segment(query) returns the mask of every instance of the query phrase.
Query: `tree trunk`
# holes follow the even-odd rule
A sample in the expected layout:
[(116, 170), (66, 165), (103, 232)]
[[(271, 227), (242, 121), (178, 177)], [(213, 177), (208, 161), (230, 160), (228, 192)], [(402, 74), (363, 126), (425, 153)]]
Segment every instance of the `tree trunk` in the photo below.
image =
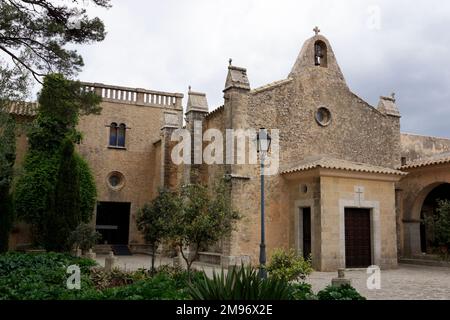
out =
[(151, 273), (154, 274), (155, 272), (155, 266), (154, 268), (155, 262), (155, 244), (154, 242), (151, 246), (152, 250), (152, 256), (151, 269)]

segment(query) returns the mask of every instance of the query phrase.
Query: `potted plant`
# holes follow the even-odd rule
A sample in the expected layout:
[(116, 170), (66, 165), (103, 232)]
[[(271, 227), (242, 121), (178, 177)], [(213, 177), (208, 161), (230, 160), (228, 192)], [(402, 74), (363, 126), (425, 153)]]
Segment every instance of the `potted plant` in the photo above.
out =
[(88, 224), (82, 223), (72, 232), (69, 238), (69, 242), (74, 249), (76, 256), (80, 256), (84, 254), (93, 259), (93, 254), (92, 249), (95, 245), (101, 238), (101, 234), (95, 230), (92, 226)]

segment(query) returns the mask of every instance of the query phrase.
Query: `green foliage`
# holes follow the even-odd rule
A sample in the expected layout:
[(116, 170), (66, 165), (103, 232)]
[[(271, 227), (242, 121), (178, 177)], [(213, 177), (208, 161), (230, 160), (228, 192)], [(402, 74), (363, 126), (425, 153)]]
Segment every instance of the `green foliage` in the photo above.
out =
[(94, 177), (88, 164), (79, 154), (75, 153), (74, 156), (78, 169), (80, 189), (79, 188), (80, 196), (80, 212), (82, 221), (89, 221), (92, 219), (96, 204), (97, 200), (97, 191)]
[(88, 259), (74, 258), (65, 254), (47, 253), (49, 254), (23, 254), (12, 253), (0, 256), (0, 300), (48, 300), (59, 299), (64, 296), (68, 297), (75, 294), (80, 294), (66, 288), (67, 275), (66, 271), (68, 266), (73, 265), (78, 265), (81, 270), (81, 286), (87, 290), (93, 287), (89, 275), (89, 269), (95, 265), (94, 261)]
[(18, 217), (32, 225), (36, 242), (43, 245), (47, 250), (61, 251), (68, 250), (67, 236), (82, 222), (87, 222), (92, 218), (96, 197), (96, 190), (94, 180), (87, 164), (81, 157), (74, 152), (74, 139), (78, 134), (75, 129), (79, 115), (83, 110), (93, 112), (98, 110), (98, 105), (101, 99), (91, 93), (83, 93), (79, 83), (67, 80), (62, 75), (54, 74), (46, 77), (42, 91), (39, 98), (40, 106), (38, 116), (29, 135), (30, 147), (25, 160), (24, 171), (17, 184), (15, 194), (16, 210)]
[(13, 168), (15, 160), (15, 125), (10, 116), (4, 113), (0, 110), (0, 253), (8, 251), (9, 236), (13, 221), (13, 214), (10, 190), (13, 178)]
[(358, 293), (352, 286), (348, 285), (341, 286), (337, 287), (333, 286), (329, 285), (331, 286), (327, 286), (324, 290), (319, 291), (317, 295), (319, 300), (366, 300), (366, 298), (365, 298)]
[(306, 283), (292, 283), (291, 286), (291, 294), (293, 299), (296, 300), (316, 300), (319, 298), (313, 293), (312, 289), (312, 287), (310, 284)]
[(203, 274), (202, 279), (194, 281), (189, 285), (189, 293), (194, 300), (290, 300), (292, 297), (290, 285), (285, 281), (271, 277), (267, 279), (261, 279), (258, 274), (257, 270), (251, 267), (246, 267), (242, 266), (241, 268), (231, 268), (225, 276), (224, 270), (219, 274), (214, 273), (212, 279), (208, 278), (207, 274)]
[(158, 195), (150, 204), (146, 204), (138, 213), (137, 218), (137, 222), (138, 230), (142, 232), (146, 241), (150, 244), (152, 251), (152, 271), (154, 271), (154, 266), (156, 250), (158, 246), (162, 241), (163, 239), (168, 238), (170, 230), (170, 223), (168, 223), (174, 216), (178, 216), (177, 212), (181, 209), (181, 202), (179, 197), (174, 193), (166, 189), (160, 189)]
[(90, 224), (82, 223), (70, 234), (68, 243), (69, 243), (70, 248), (79, 248), (86, 251), (94, 247), (97, 242), (102, 237), (100, 233), (96, 231)]
[[(170, 238), (179, 248), (186, 263), (189, 271), (194, 260), (197, 258), (199, 250), (213, 244), (222, 239), (230, 234), (234, 227), (235, 222), (240, 218), (239, 214), (233, 210), (229, 196), (229, 191), (225, 182), (221, 181), (211, 193), (207, 187), (199, 184), (193, 184), (184, 186), (180, 192), (182, 209), (174, 211), (170, 224)], [(183, 248), (187, 246), (191, 248), (193, 253), (189, 256), (184, 253)]]
[(432, 244), (437, 247), (440, 247), (446, 251), (441, 253), (447, 254), (450, 247), (450, 200), (438, 200), (438, 206), (435, 213), (431, 216), (426, 217), (425, 222), (430, 233), (432, 236)]
[(128, 286), (119, 287), (105, 290), (104, 294), (104, 298), (110, 300), (186, 300), (190, 297), (186, 291), (186, 283), (179, 284), (176, 279), (165, 273), (159, 273), (150, 279), (139, 281)]
[[(90, 18), (87, 14), (86, 7), (80, 5), (79, 1), (66, 1), (44, 0), (35, 1), (13, 0), (2, 0), (0, 6), (0, 50), (4, 56), (9, 56), (15, 65), (20, 66), (21, 72), (24, 76), (32, 75), (36, 78), (42, 75), (57, 71), (69, 76), (77, 73), (84, 64), (82, 58), (76, 50), (67, 48), (66, 45), (81, 44), (102, 41), (106, 34), (103, 22), (98, 18)], [(84, 3), (109, 8), (109, 0), (91, 0)]]
[(290, 281), (305, 280), (307, 276), (313, 272), (312, 264), (310, 259), (306, 260), (302, 257), (297, 254), (295, 250), (290, 250), (287, 252), (281, 249), (275, 250), (267, 267), (267, 271), (269, 272), (270, 276), (286, 281)]
[[(190, 297), (187, 291), (187, 285), (189, 277), (187, 273), (179, 268), (167, 267), (160, 268), (155, 276), (144, 270), (140, 270), (133, 272), (127, 272), (116, 270), (108, 274), (101, 268), (97, 267), (95, 262), (89, 259), (75, 258), (65, 254), (50, 253), (40, 254), (26, 254), (10, 253), (5, 255), (0, 255), (0, 300), (146, 300), (189, 299)], [(81, 270), (81, 290), (68, 290), (65, 285), (69, 275), (65, 272), (70, 265), (78, 265)], [(193, 279), (200, 279), (201, 273), (194, 273)]]

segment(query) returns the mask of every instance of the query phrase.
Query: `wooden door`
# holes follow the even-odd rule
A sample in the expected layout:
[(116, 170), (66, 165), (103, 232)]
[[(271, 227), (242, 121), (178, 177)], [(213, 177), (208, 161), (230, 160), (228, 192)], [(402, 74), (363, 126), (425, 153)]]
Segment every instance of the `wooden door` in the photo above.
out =
[(365, 209), (347, 208), (345, 211), (345, 242), (346, 268), (366, 268), (372, 264), (371, 233), (371, 228), (370, 209)]

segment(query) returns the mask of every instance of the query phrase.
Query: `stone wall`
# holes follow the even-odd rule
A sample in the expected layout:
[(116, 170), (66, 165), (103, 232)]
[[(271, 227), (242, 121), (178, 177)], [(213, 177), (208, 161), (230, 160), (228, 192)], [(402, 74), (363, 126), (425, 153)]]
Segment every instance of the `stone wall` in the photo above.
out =
[[(182, 112), (180, 95), (175, 94), (170, 97), (174, 102), (169, 102), (169, 94), (137, 89), (124, 88), (101, 85), (94, 85), (92, 89), (103, 96), (102, 111), (100, 115), (91, 115), (82, 117), (79, 123), (78, 130), (83, 133), (83, 139), (78, 149), (80, 153), (88, 162), (94, 175), (97, 187), (99, 202), (131, 202), (130, 232), (129, 244), (144, 244), (143, 239), (136, 226), (136, 213), (144, 204), (150, 201), (155, 197), (158, 187), (164, 182), (170, 185), (176, 184), (176, 168), (172, 169), (163, 162), (168, 157), (161, 147), (162, 130), (165, 120), (165, 111), (169, 110), (181, 119)], [(113, 148), (109, 146), (109, 125), (114, 122), (118, 124), (124, 123), (127, 127), (125, 148)], [(122, 188), (118, 190), (111, 188), (108, 182), (108, 175), (113, 172), (119, 172), (123, 174), (125, 182)], [(123, 92), (112, 97), (106, 90)], [(148, 96), (144, 99), (144, 93)]]
[(405, 157), (406, 163), (416, 160), (434, 156), (435, 155), (450, 152), (450, 138), (443, 138), (402, 133), (401, 136), (401, 157)]
[[(366, 179), (360, 178), (356, 179), (336, 177), (321, 177), (321, 230), (321, 270), (332, 271), (345, 266), (345, 233), (343, 223), (343, 216), (345, 207), (359, 207), (371, 210), (372, 246), (372, 263), (383, 268), (392, 268), (397, 266), (397, 247), (395, 202), (394, 181), (371, 180), (370, 176)], [(363, 188), (364, 192), (361, 202), (355, 194), (355, 187)]]

